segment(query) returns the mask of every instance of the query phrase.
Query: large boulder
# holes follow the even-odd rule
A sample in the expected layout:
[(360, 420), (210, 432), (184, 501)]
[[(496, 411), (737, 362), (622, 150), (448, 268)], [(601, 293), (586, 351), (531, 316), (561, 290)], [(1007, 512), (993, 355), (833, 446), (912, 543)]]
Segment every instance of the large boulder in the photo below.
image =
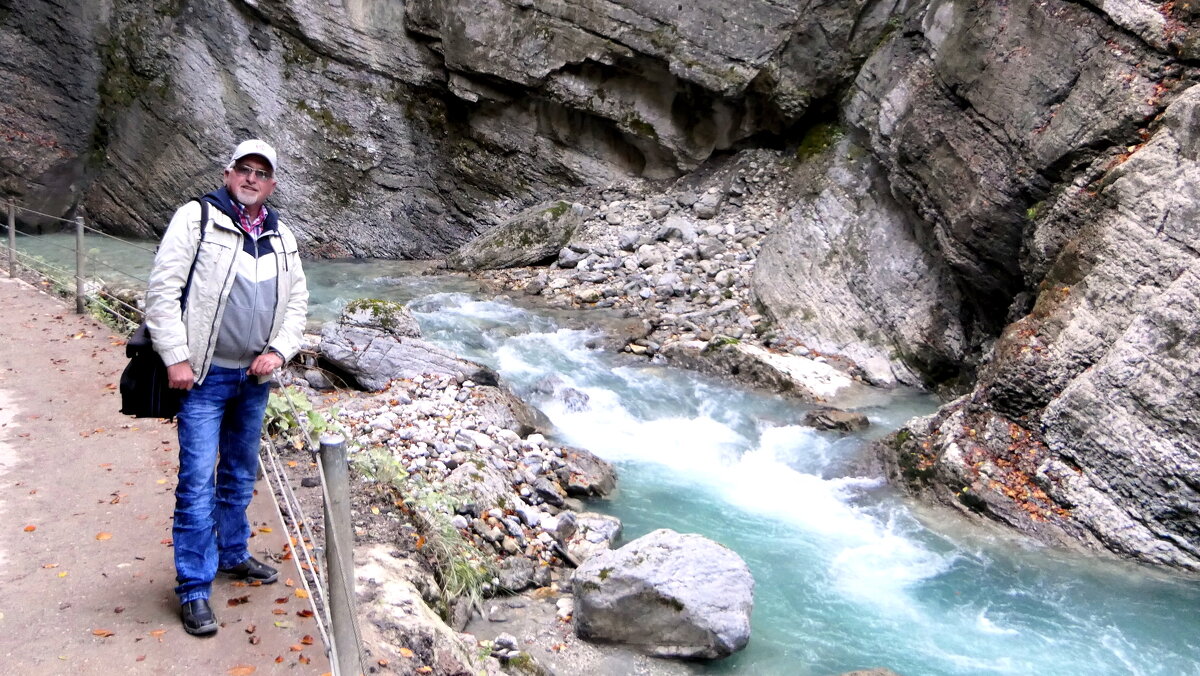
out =
[(581, 565), (574, 575), (576, 633), (583, 639), (622, 643), (659, 657), (712, 659), (725, 657), (744, 648), (749, 640), (754, 581), (746, 563), (732, 550), (701, 536), (659, 529), (616, 550), (597, 553)]
[(555, 258), (583, 220), (582, 208), (560, 201), (534, 207), (465, 244), (449, 255), (446, 260), (449, 267), (462, 270), (494, 269), (538, 264)]
[(499, 381), (496, 373), (488, 367), (459, 357), (452, 352), (419, 339), (419, 328), (406, 309), (395, 303), (371, 300), (354, 302), (348, 305), (337, 322), (327, 323), (322, 330), (319, 350), (322, 358), (356, 380), (362, 388), (372, 391), (384, 390), (392, 379), (411, 378), (421, 375), (448, 375), (459, 381), (471, 380), (481, 385), (495, 385)]

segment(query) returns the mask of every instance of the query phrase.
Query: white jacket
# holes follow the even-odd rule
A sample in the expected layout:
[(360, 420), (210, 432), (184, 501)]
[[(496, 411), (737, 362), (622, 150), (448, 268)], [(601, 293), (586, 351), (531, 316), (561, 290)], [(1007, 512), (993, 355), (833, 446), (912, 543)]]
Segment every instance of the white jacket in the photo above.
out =
[[(201, 209), (199, 203), (192, 201), (179, 208), (174, 214), (159, 246), (147, 288), (145, 313), (154, 348), (168, 366), (189, 360), (198, 385), (202, 382), (211, 366), (214, 347), (235, 275), (234, 263), (243, 244), (243, 231), (221, 209), (210, 203), (208, 207), (209, 222), (204, 234), (188, 294), (186, 310), (181, 317), (179, 300), (197, 250)], [(277, 229), (264, 237), (271, 237), (276, 267), (276, 300), (267, 349), (278, 351), (287, 362), (298, 352), (306, 321), (308, 293), (295, 236), (280, 222)]]

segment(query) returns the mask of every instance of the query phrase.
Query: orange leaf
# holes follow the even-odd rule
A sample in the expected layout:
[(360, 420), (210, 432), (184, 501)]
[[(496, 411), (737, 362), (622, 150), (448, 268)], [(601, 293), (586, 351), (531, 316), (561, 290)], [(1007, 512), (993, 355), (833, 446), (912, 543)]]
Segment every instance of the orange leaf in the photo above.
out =
[(273, 532), (272, 528), (268, 527), (260, 527), (257, 531), (264, 533), (269, 533)]
[(314, 614), (312, 610), (308, 609), (304, 609), (297, 611), (297, 615), (304, 618), (311, 618)]
[(23, 528), (24, 532), (33, 532), (38, 528), (34, 525), (28, 525)]
[(256, 667), (251, 665), (241, 665), (231, 668), (227, 673), (231, 676), (248, 676), (256, 671)]
[(250, 602), (249, 601), (249, 596), (248, 595), (244, 596), (231, 598), (227, 601), (227, 606), (232, 607)]
[(48, 563), (42, 565), (42, 568), (47, 569), (51, 569), (56, 568), (60, 565), (57, 563)]
[(300, 598), (305, 599), (309, 598), (309, 592), (303, 589), (296, 589), (295, 592), (296, 597)]
[(160, 638), (166, 633), (167, 629), (159, 629), (157, 630), (153, 630), (148, 633), (155, 638)]
[(401, 647), (399, 650), (400, 656), (407, 658), (411, 658), (415, 655), (411, 649), (405, 647)]
[(108, 540), (112, 538), (112, 534), (105, 532), (99, 532), (95, 537), (95, 539), (101, 541)]
[(276, 663), (282, 663), (285, 661), (284, 660), (283, 656), (277, 656), (275, 660)]
[(290, 587), (294, 587), (295, 583), (293, 579), (289, 578), (288, 577), (285, 581), (285, 586)]
[(115, 635), (115, 632), (105, 629), (94, 629), (92, 632), (93, 635), (105, 638)]
[(284, 609), (280, 608), (277, 608), (272, 610), (272, 614), (279, 615), (284, 615), (288, 612)]
[(313, 636), (309, 635), (304, 635), (301, 640), (301, 644), (306, 645), (313, 645), (314, 641)]
[(432, 667), (428, 666), (423, 666), (415, 670), (418, 673), (427, 674), (432, 672)]
[(278, 604), (284, 604), (288, 602), (290, 598), (291, 597), (282, 597), (275, 599), (275, 603)]
[(294, 652), (299, 652), (303, 651), (304, 647), (303, 645), (298, 644), (294, 644), (290, 646), (290, 650)]
[(311, 663), (311, 658), (308, 657), (303, 655), (300, 655), (298, 659), (299, 662), (306, 665)]

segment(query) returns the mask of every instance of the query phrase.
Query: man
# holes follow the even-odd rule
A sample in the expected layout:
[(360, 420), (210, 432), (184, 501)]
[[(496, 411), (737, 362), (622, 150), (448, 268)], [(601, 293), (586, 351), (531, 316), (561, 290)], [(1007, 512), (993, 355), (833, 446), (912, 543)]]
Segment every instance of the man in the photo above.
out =
[(257, 138), (239, 144), (224, 171), (224, 186), (206, 195), (208, 222), (201, 228), (199, 202), (191, 202), (176, 210), (159, 247), (147, 289), (146, 316), (154, 347), (167, 366), (169, 387), (187, 390), (178, 416), (179, 470), (173, 530), (174, 552), (182, 623), (188, 634), (213, 635), (218, 627), (208, 600), (216, 572), (257, 583), (274, 583), (279, 572), (251, 556), (247, 544), (251, 529), (246, 514), (257, 473), (260, 436), (269, 388), (268, 377), (297, 353), (306, 319), (308, 293), (295, 238), (266, 203), (276, 185), (277, 155), (271, 146)]

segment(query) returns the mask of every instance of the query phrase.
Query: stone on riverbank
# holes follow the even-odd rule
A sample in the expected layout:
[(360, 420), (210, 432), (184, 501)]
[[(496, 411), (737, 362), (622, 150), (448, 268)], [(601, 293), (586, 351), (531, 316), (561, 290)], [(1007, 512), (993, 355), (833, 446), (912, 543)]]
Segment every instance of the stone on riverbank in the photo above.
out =
[(735, 552), (702, 536), (659, 529), (614, 551), (598, 553), (579, 567), (574, 575), (576, 633), (582, 638), (626, 644), (656, 656), (707, 659), (723, 658), (745, 647), (749, 640), (754, 581), (745, 562)]
[(446, 262), (449, 267), (461, 270), (481, 270), (533, 265), (554, 259), (565, 246), (583, 219), (583, 210), (562, 201), (535, 206), (462, 246), (447, 257)]
[(374, 391), (385, 389), (390, 380), (432, 374), (449, 375), (461, 382), (468, 380), (481, 384), (494, 385), (499, 381), (493, 369), (459, 357), (450, 351), (419, 339), (419, 329), (406, 310), (397, 304), (383, 301), (349, 304), (337, 322), (327, 323), (321, 331), (320, 356), (355, 379), (363, 389)]

